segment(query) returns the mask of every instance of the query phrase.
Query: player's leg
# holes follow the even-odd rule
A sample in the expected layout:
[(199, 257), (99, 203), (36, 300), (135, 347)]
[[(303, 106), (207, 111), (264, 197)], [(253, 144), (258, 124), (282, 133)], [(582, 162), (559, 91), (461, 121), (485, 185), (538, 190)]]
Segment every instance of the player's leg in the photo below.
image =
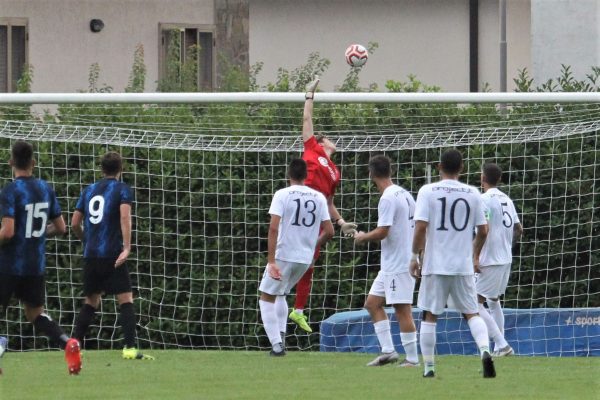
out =
[[(2, 310), (6, 310), (13, 292), (15, 286), (14, 282), (16, 278), (14, 276), (5, 274), (0, 274), (0, 307)], [(8, 346), (8, 341), (7, 337), (0, 336), (0, 359), (2, 358)], [(0, 364), (0, 376), (2, 373), (2, 368)]]
[(507, 355), (512, 354), (513, 350), (508, 344), (493, 318), (484, 306), (484, 303), (487, 297), (497, 297), (503, 281), (503, 268), (500, 266), (482, 266), (479, 275), (475, 285), (478, 297), (478, 310), (479, 316), (485, 321), (489, 336), (494, 342), (497, 350), (502, 349), (501, 355)]
[(424, 372), (423, 377), (435, 377), (435, 360), (434, 356), (436, 341), (436, 328), (437, 316), (443, 313), (449, 293), (449, 281), (447, 276), (435, 275), (423, 275), (418, 298), (418, 307), (423, 310), (423, 316), (420, 328), (419, 339), (424, 365)]
[(107, 276), (113, 272), (103, 264), (101, 259), (87, 258), (83, 262), (83, 293), (85, 297), (84, 303), (75, 321), (74, 336), (82, 345), (86, 333), (90, 325), (93, 321), (97, 310), (100, 304), (101, 298), (100, 294), (103, 290), (103, 284)]
[(310, 267), (303, 275), (296, 285), (296, 295), (294, 309), (289, 315), (289, 318), (305, 331), (311, 334), (312, 330), (308, 323), (307, 317), (303, 312), (308, 300), (311, 288), (314, 267), (312, 264)]
[(492, 378), (496, 376), (495, 370), (489, 347), (489, 341), (488, 330), (485, 322), (478, 313), (478, 305), (475, 284), (474, 280), (472, 276), (451, 276), (452, 283), (450, 293), (455, 302), (456, 310), (463, 314), (468, 323), (472, 335), (478, 347), (480, 353), (483, 366), (483, 378)]
[(381, 349), (381, 354), (373, 360), (366, 365), (368, 366), (381, 366), (398, 361), (399, 357), (394, 347), (391, 332), (390, 322), (384, 309), (385, 301), (385, 292), (383, 289), (383, 279), (381, 274), (379, 274), (373, 284), (365, 302), (364, 307), (368, 312), (374, 325), (374, 329), (378, 339)]
[[(82, 345), (86, 333), (89, 327), (93, 321), (95, 316), (96, 311), (99, 306), (100, 301), (101, 297), (99, 293), (90, 294), (85, 296), (84, 304), (80, 310), (79, 314), (76, 318), (74, 326), (73, 337), (76, 338)], [(85, 289), (84, 292), (85, 295)]]
[(406, 359), (399, 366), (408, 367), (418, 366), (419, 364), (417, 345), (417, 338), (416, 327), (412, 315), (412, 304), (394, 304), (395, 314), (400, 327), (400, 332), (401, 342), (406, 354)]
[(284, 296), (289, 286), (293, 263), (289, 263), (279, 260), (275, 260), (281, 272), (281, 278), (278, 280), (271, 277), (266, 267), (259, 288), (260, 294), (259, 301), (259, 305), (264, 328), (272, 347), (270, 355), (275, 356), (284, 356), (285, 354), (280, 330), (282, 325), (279, 320), (276, 305), (277, 297)]
[(487, 297), (487, 302), (490, 313), (497, 325), (501, 333), (504, 335), (504, 329), (505, 319), (502, 307), (500, 301), (500, 296), (504, 294), (509, 281), (511, 266), (510, 262), (501, 267), (503, 272), (502, 275), (500, 289), (498, 292), (498, 296), (491, 296)]
[(285, 340), (287, 324), (288, 312), (288, 305), (286, 299), (286, 295), (282, 296), (277, 296), (275, 302), (275, 309), (277, 316), (279, 325), (279, 329), (282, 342), (282, 346), (285, 350)]

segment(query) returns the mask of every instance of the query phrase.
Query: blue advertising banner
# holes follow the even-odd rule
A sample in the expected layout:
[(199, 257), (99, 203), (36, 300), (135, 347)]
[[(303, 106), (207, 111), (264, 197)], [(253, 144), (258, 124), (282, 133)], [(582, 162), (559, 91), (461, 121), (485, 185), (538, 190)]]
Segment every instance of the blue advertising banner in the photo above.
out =
[[(554, 309), (546, 308), (544, 309), (505, 309), (505, 337), (518, 355), (569, 356), (600, 356), (600, 308), (592, 308)], [(338, 313), (323, 321), (320, 330), (320, 350), (326, 352), (356, 352), (377, 353), (380, 349), (369, 315), (365, 310)], [(436, 354), (472, 355), (478, 353), (467, 324), (460, 314), (448, 310), (438, 318), (437, 329)], [(392, 309), (386, 309), (388, 316), (392, 322), (392, 335), (397, 351), (402, 351), (398, 326)], [(413, 315), (418, 330), (421, 314), (419, 309), (413, 309)]]

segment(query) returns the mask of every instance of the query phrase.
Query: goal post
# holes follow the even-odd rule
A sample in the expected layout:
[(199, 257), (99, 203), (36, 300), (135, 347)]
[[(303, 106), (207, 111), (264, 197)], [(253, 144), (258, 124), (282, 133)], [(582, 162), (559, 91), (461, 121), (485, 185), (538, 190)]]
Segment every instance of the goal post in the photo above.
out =
[[(97, 158), (109, 149), (120, 151), (126, 161), (123, 179), (135, 190), (133, 252), (129, 265), (135, 285), (138, 336), (142, 347), (210, 349), (258, 349), (268, 347), (258, 311), (258, 286), (266, 260), (268, 210), (273, 193), (286, 185), (286, 168), (290, 160), (302, 154), (301, 132), (303, 93), (80, 93), (72, 94), (1, 94), (0, 101), (0, 176), (4, 186), (12, 176), (8, 164), (11, 143), (18, 138), (34, 143), (37, 163), (35, 174), (54, 185), (65, 217), (69, 221), (81, 189), (101, 177)], [(443, 149), (456, 146), (463, 153), (466, 168), (460, 180), (479, 187), (480, 168), (485, 161), (496, 161), (504, 171), (502, 188), (514, 201), (526, 231), (514, 250), (512, 274), (503, 305), (516, 317), (506, 327), (508, 341), (523, 354), (566, 355), (600, 355), (600, 261), (599, 168), (600, 93), (315, 93), (315, 131), (324, 132), (336, 143), (338, 151), (333, 157), (343, 177), (333, 202), (346, 220), (354, 220), (362, 231), (376, 227), (378, 192), (368, 178), (368, 159), (375, 154), (386, 154), (393, 160), (394, 181), (416, 194), (421, 185), (437, 177), (432, 172)], [(307, 335), (288, 325), (288, 346), (316, 350), (323, 341), (318, 323), (340, 313), (360, 310), (379, 267), (379, 245), (360, 247), (337, 235), (327, 245), (317, 264), (307, 311), (315, 333)], [(81, 304), (81, 245), (72, 234), (47, 241), (47, 305), (49, 314), (69, 332)], [(50, 346), (44, 339), (35, 338), (19, 307), (13, 303), (0, 317), (0, 335), (8, 335), (12, 348), (36, 349)], [(120, 341), (115, 300), (108, 296), (88, 336), (87, 348), (119, 348)], [(570, 343), (560, 352), (549, 342), (526, 351), (539, 331)], [(460, 332), (459, 316), (450, 316), (452, 333)], [(521, 323), (532, 335), (517, 334)], [(556, 313), (544, 318), (533, 318), (543, 312)], [(463, 338), (459, 333), (457, 343), (464, 348)]]

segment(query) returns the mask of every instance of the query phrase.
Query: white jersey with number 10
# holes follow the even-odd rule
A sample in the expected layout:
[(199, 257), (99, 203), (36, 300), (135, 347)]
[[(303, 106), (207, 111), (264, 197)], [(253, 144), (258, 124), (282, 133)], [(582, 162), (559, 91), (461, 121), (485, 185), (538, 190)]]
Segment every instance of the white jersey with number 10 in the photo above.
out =
[(443, 275), (473, 275), (473, 238), (475, 227), (486, 224), (483, 202), (479, 190), (456, 180), (446, 180), (423, 186), (419, 191), (416, 203), (415, 220), (428, 222), (425, 251), (422, 269), (422, 275), (438, 274)]
[(321, 223), (330, 219), (327, 203), (324, 195), (306, 186), (294, 185), (276, 191), (268, 214), (281, 216), (275, 258), (284, 261), (311, 265), (319, 234)]

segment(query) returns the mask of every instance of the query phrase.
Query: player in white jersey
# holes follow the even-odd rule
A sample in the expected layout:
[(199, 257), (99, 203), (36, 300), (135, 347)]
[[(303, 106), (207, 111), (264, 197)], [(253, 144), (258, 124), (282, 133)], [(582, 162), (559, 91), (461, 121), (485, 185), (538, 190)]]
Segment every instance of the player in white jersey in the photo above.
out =
[[(479, 313), (486, 323), (490, 336), (494, 341), (495, 347), (494, 356), (506, 356), (512, 354), (513, 350), (504, 337), (504, 316), (498, 298), (505, 293), (509, 278), (512, 260), (512, 249), (513, 239), (521, 236), (523, 230), (518, 215), (511, 199), (496, 187), (501, 179), (502, 172), (498, 165), (491, 163), (486, 163), (482, 169), (481, 182), (484, 192), (482, 196), (486, 209), (486, 215), (488, 220), (489, 232), (479, 258), (479, 272), (476, 282), (479, 306)], [(490, 312), (483, 306), (486, 299)]]
[(370, 176), (381, 194), (378, 207), (378, 219), (377, 228), (369, 232), (359, 232), (353, 235), (357, 244), (373, 241), (381, 241), (381, 268), (370, 290), (364, 306), (370, 314), (381, 349), (381, 354), (366, 366), (380, 366), (398, 361), (399, 356), (394, 348), (389, 320), (384, 308), (386, 304), (393, 306), (400, 329), (401, 341), (406, 353), (406, 359), (399, 365), (405, 367), (418, 366), (417, 343), (416, 329), (412, 315), (412, 305), (415, 281), (408, 271), (411, 255), (411, 246), (414, 229), (414, 219), (415, 203), (411, 194), (391, 181), (391, 164), (389, 158), (378, 154), (369, 161)]
[(271, 356), (285, 356), (285, 347), (284, 343), (288, 309), (285, 297), (308, 269), (313, 260), (314, 249), (323, 244), (335, 234), (329, 215), (327, 203), (324, 195), (304, 185), (307, 174), (306, 161), (294, 158), (289, 165), (288, 172), (290, 186), (277, 191), (274, 196), (269, 211), (271, 218), (268, 236), (268, 263), (259, 287), (260, 295), (259, 302), (263, 324), (272, 347)]
[[(443, 313), (450, 295), (454, 301), (455, 307), (466, 318), (473, 337), (481, 354), (484, 378), (495, 377), (496, 373), (489, 349), (489, 340), (486, 324), (478, 314), (478, 306), (474, 280), (474, 269), (477, 268), (479, 256), (488, 231), (483, 202), (477, 188), (459, 182), (458, 178), (463, 166), (461, 153), (454, 148), (443, 152), (439, 166), (441, 181), (423, 186), (418, 193), (414, 218), (416, 222), (410, 267), (411, 274), (416, 277), (422, 277), (418, 299), (418, 307), (423, 310), (423, 320), (420, 327), (420, 343), (424, 364), (424, 377), (435, 377), (434, 351), (435, 349), (437, 316)], [(476, 227), (477, 231), (474, 241), (472, 236)]]

